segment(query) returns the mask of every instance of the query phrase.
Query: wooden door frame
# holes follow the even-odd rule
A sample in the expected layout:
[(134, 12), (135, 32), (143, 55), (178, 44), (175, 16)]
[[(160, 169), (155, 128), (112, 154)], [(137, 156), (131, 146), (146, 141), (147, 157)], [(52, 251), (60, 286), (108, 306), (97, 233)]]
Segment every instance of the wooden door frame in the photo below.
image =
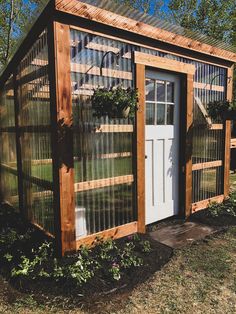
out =
[(179, 164), (180, 172), (179, 180), (180, 186), (180, 202), (180, 213), (187, 217), (191, 215), (192, 199), (192, 139), (193, 117), (194, 79), (195, 69), (194, 65), (185, 63), (140, 52), (134, 52), (133, 57), (135, 65), (135, 81), (139, 96), (138, 110), (136, 116), (136, 152), (137, 156), (136, 169), (137, 191), (137, 200), (138, 232), (144, 233), (146, 228), (145, 225), (145, 73), (146, 67), (149, 67), (172, 72), (178, 74), (182, 77), (181, 84), (181, 94), (183, 106), (180, 116), (180, 146), (181, 154), (179, 154), (180, 160)]

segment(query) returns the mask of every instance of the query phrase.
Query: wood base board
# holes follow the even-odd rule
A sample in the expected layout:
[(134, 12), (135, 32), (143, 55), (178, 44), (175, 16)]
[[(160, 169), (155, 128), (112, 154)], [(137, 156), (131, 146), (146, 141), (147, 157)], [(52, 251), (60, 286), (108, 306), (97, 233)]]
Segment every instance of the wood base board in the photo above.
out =
[(127, 236), (133, 234), (137, 232), (137, 221), (130, 223), (113, 228), (96, 233), (82, 238), (76, 241), (76, 249), (79, 250), (82, 245), (88, 246), (92, 246), (96, 244), (96, 239), (99, 238), (103, 240), (110, 238), (112, 239), (116, 239)]
[(225, 197), (223, 196), (225, 195), (220, 195), (215, 197), (214, 197), (204, 200), (197, 202), (192, 204), (192, 213), (194, 213), (200, 210), (206, 209), (210, 204), (211, 203), (215, 202), (216, 203), (222, 203)]

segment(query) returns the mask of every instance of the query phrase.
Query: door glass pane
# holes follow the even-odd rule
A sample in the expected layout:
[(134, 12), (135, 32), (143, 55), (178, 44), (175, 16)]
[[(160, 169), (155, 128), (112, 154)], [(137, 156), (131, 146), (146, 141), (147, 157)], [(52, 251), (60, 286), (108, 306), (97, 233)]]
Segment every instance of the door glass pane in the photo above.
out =
[(146, 79), (146, 100), (153, 101), (155, 100), (154, 84), (154, 80), (148, 79)]
[(172, 82), (167, 82), (167, 102), (174, 102), (174, 83)]
[(173, 125), (174, 123), (174, 105), (167, 105), (167, 125)]
[(155, 116), (155, 104), (153, 103), (146, 103), (146, 124), (149, 125), (153, 125), (155, 124), (154, 120)]
[(157, 101), (160, 102), (164, 102), (165, 100), (165, 81), (161, 81), (160, 80), (156, 81), (157, 83)]
[(160, 125), (164, 125), (165, 123), (165, 104), (157, 104), (157, 123), (155, 124)]

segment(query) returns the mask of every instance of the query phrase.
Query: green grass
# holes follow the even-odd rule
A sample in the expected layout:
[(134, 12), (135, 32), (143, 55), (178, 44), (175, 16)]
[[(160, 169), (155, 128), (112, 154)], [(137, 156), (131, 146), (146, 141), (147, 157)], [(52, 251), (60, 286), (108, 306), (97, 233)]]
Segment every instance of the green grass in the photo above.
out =
[(236, 173), (231, 173), (230, 176), (230, 184), (231, 190), (236, 192)]

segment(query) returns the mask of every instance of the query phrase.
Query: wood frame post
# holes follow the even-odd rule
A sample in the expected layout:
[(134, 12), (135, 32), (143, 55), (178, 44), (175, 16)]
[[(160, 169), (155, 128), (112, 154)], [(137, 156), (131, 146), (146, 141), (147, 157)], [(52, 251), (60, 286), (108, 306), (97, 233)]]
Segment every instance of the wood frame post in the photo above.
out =
[[(225, 141), (224, 152), (224, 178), (223, 183), (224, 181), (224, 186), (223, 191), (224, 197), (228, 197), (229, 195), (229, 191), (230, 185), (229, 185), (230, 165), (230, 151), (231, 131), (231, 120), (226, 120), (224, 123), (224, 137)], [(226, 96), (227, 100), (232, 101), (233, 85), (233, 75), (234, 65), (230, 68), (228, 68), (227, 73), (227, 84), (226, 89), (227, 93)]]
[(193, 101), (194, 97), (193, 92), (194, 76), (191, 72), (187, 74), (186, 83), (187, 102), (186, 105), (186, 129), (185, 152), (185, 172), (184, 170), (185, 176), (185, 216), (186, 218), (190, 216), (192, 212), (192, 157), (193, 135)]
[(72, 99), (71, 82), (70, 59), (70, 30), (69, 25), (65, 25), (51, 20), (48, 29), (49, 68), (50, 93), (51, 105), (51, 122), (53, 127), (52, 136), (53, 173), (54, 191), (54, 210), (55, 234), (58, 253), (62, 255), (69, 251), (75, 251), (76, 247), (75, 224), (75, 203), (74, 180), (73, 149), (72, 114)]
[(26, 220), (27, 217), (27, 210), (24, 206), (23, 197), (23, 181), (22, 160), (22, 156), (20, 139), (21, 133), (20, 135), (19, 120), (19, 111), (18, 90), (17, 71), (14, 71), (13, 76), (14, 96), (14, 101), (15, 121), (15, 126), (16, 144), (17, 164), (18, 187), (19, 205), (19, 209), (22, 215)]
[(136, 86), (138, 89), (139, 96), (138, 94), (139, 100), (138, 105), (139, 107), (136, 114), (136, 141), (137, 167), (136, 171), (137, 189), (137, 214), (138, 222), (137, 231), (144, 234), (146, 229), (145, 224), (145, 65), (140, 64), (136, 64)]

